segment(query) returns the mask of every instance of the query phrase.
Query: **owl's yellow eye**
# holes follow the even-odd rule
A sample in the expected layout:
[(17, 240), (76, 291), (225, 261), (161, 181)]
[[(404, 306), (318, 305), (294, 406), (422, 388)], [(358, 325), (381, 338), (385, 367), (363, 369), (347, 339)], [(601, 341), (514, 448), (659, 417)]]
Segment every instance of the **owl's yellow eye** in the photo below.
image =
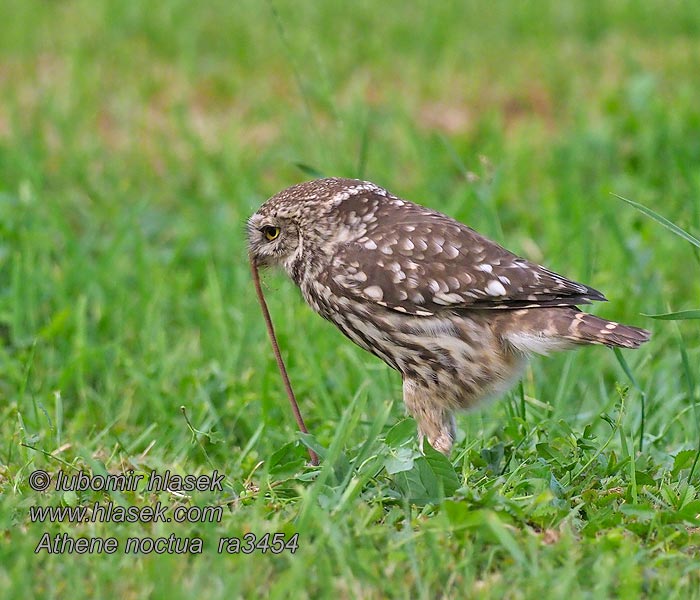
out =
[(272, 241), (276, 239), (280, 234), (280, 228), (275, 226), (265, 226), (260, 230), (268, 241)]

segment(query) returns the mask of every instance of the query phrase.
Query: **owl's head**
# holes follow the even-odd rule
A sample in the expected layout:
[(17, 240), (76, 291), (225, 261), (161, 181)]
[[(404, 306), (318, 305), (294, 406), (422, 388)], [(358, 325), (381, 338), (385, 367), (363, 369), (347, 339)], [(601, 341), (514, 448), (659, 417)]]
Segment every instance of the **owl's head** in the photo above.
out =
[(265, 202), (248, 221), (248, 246), (250, 258), (260, 267), (283, 266), (290, 274), (295, 263), (298, 268), (305, 249), (309, 260), (319, 259), (321, 254), (331, 252), (341, 230), (343, 217), (338, 207), (352, 195), (365, 191), (380, 189), (367, 182), (336, 178), (328, 178), (301, 183), (283, 190)]

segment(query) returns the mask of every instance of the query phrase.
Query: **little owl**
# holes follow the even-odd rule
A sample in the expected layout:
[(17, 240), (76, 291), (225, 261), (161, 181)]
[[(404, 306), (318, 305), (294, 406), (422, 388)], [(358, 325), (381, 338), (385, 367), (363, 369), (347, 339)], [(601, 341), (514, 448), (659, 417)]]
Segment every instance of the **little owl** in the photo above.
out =
[(248, 221), (249, 254), (255, 266), (282, 266), (313, 310), (336, 325), (345, 336), (398, 371), (403, 378), (403, 398), (409, 413), (417, 420), (421, 440), (425, 436), (434, 448), (448, 455), (455, 437), (454, 410), (471, 408), (485, 398), (503, 393), (517, 380), (529, 356), (589, 344), (636, 348), (649, 339), (649, 331), (608, 321), (580, 311), (577, 305), (606, 299), (599, 291), (568, 279), (512, 253), (447, 215), (399, 198), (371, 182), (330, 177), (295, 185), (268, 199)]

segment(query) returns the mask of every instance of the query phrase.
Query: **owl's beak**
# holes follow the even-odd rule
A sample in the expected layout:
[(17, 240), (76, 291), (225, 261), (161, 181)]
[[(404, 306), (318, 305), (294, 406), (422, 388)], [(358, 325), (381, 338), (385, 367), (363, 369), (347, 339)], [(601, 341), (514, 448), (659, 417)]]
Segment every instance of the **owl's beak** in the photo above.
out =
[(259, 257), (252, 252), (248, 253), (249, 262), (253, 267), (257, 268), (261, 267)]
[(268, 257), (264, 257), (256, 254), (250, 251), (248, 255), (250, 264), (257, 269), (262, 269), (266, 268), (270, 266), (270, 262)]

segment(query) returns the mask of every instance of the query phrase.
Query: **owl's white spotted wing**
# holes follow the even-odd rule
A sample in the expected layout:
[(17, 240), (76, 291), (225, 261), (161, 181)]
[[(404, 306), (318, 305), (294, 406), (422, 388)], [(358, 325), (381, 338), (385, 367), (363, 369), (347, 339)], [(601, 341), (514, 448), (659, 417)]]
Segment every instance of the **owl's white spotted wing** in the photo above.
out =
[(406, 201), (390, 197), (352, 198), (341, 207), (343, 214), (352, 216), (348, 227), (355, 227), (358, 217), (366, 224), (364, 235), (340, 245), (332, 260), (333, 270), (324, 277), (326, 285), (338, 286), (343, 293), (364, 302), (379, 304), (403, 313), (428, 316), (445, 309), (507, 309), (585, 304), (593, 300), (606, 300), (600, 292), (582, 284), (577, 283), (515, 255), (466, 226), (445, 215)]

